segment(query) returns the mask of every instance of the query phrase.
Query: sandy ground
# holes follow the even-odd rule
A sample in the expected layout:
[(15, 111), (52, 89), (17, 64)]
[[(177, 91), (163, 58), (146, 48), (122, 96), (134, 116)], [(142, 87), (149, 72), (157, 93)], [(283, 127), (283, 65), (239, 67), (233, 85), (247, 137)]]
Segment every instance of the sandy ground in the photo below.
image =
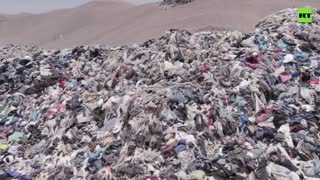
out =
[(93, 45), (97, 44), (118, 45), (130, 45), (134, 43), (140, 43), (151, 38), (155, 38), (163, 35), (165, 31), (173, 28), (186, 29), (192, 32), (206, 30), (237, 30), (245, 32), (251, 31), (260, 19), (276, 11), (287, 8), (309, 6), (316, 8), (320, 8), (320, 4), (319, 0), (230, 0), (196, 0), (191, 3), (173, 8), (159, 5), (158, 3), (153, 3), (138, 5), (123, 1), (105, 0), (99, 0), (71, 9), (60, 10), (47, 13), (34, 15), (30, 14), (11, 15), (9, 16), (0, 15), (0, 45), (9, 43), (33, 45), (38, 45), (45, 48), (56, 48), (73, 47), (79, 45)]

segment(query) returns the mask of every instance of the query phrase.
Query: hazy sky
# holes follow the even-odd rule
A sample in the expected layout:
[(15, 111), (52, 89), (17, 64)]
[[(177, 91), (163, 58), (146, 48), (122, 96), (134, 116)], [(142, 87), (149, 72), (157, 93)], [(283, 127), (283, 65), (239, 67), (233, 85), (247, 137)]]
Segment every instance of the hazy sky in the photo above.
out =
[[(90, 0), (0, 0), (0, 14), (12, 14), (19, 13), (23, 12), (36, 13), (44, 12), (57, 9), (66, 8), (76, 7), (77, 6), (85, 3), (89, 1)], [(138, 3), (147, 2), (151, 2), (156, 1), (158, 0), (127, 0), (129, 1)]]
[(0, 0), (0, 13), (6, 13), (13, 14), (11, 13), (29, 12), (36, 13), (63, 8), (68, 8), (77, 6), (82, 4), (86, 2), (88, 2), (88, 0)]

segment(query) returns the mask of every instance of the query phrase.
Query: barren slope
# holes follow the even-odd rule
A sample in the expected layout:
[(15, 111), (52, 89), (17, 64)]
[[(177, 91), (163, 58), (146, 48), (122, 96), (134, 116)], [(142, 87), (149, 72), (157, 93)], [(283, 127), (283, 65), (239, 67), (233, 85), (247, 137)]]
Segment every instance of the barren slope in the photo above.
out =
[(172, 28), (187, 29), (191, 31), (221, 29), (234, 29), (242, 31), (250, 31), (261, 18), (276, 11), (290, 7), (299, 7), (307, 5), (318, 8), (320, 8), (320, 4), (318, 0), (299, 1), (287, 0), (218, 0), (196, 0), (195, 2), (173, 8), (160, 6), (156, 3), (147, 4), (134, 6), (134, 5), (120, 1), (103, 0), (88, 3), (88, 4), (72, 9), (61, 10), (39, 15), (28, 15), (12, 16), (4, 18), (0, 18), (0, 43), (36, 44), (46, 48), (59, 48), (90, 44), (107, 44), (114, 45), (131, 44), (137, 42), (141, 42), (148, 39), (162, 35), (165, 31)]

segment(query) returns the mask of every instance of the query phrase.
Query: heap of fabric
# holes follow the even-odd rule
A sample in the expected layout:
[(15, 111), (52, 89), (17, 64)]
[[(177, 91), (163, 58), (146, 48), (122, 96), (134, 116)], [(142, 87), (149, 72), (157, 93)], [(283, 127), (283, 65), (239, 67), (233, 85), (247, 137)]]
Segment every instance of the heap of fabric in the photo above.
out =
[(255, 179), (259, 180), (278, 179), (320, 179), (320, 135), (319, 131), (320, 105), (320, 11), (314, 10), (312, 23), (296, 23), (296, 9), (288, 9), (269, 16), (260, 22), (253, 33), (245, 34), (238, 32), (201, 32), (193, 34), (186, 31), (171, 30), (161, 38), (149, 40), (143, 44), (130, 47), (107, 48), (103, 47), (78, 47), (73, 49), (55, 50), (43, 50), (35, 47), (13, 46), (0, 47), (0, 179), (10, 178), (23, 179), (194, 179)]

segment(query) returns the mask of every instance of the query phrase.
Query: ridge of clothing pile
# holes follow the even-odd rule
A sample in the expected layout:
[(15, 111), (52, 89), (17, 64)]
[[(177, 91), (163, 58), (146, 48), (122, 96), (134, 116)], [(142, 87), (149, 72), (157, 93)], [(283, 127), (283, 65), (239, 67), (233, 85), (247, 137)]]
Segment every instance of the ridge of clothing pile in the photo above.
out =
[(252, 33), (246, 34), (239, 32), (204, 32), (192, 33), (182, 30), (171, 30), (158, 39), (152, 39), (140, 45), (124, 46), (113, 48), (98, 46), (83, 46), (70, 49), (56, 50), (44, 50), (36, 47), (9, 45), (0, 48), (0, 179), (38, 179), (42, 180), (115, 179), (171, 180), (175, 179), (214, 180), (235, 179), (266, 180), (270, 179), (283, 180), (320, 179), (320, 135), (319, 130), (320, 120), (320, 10), (313, 9), (313, 23), (296, 23), (296, 9), (287, 9), (271, 15), (260, 21)]

